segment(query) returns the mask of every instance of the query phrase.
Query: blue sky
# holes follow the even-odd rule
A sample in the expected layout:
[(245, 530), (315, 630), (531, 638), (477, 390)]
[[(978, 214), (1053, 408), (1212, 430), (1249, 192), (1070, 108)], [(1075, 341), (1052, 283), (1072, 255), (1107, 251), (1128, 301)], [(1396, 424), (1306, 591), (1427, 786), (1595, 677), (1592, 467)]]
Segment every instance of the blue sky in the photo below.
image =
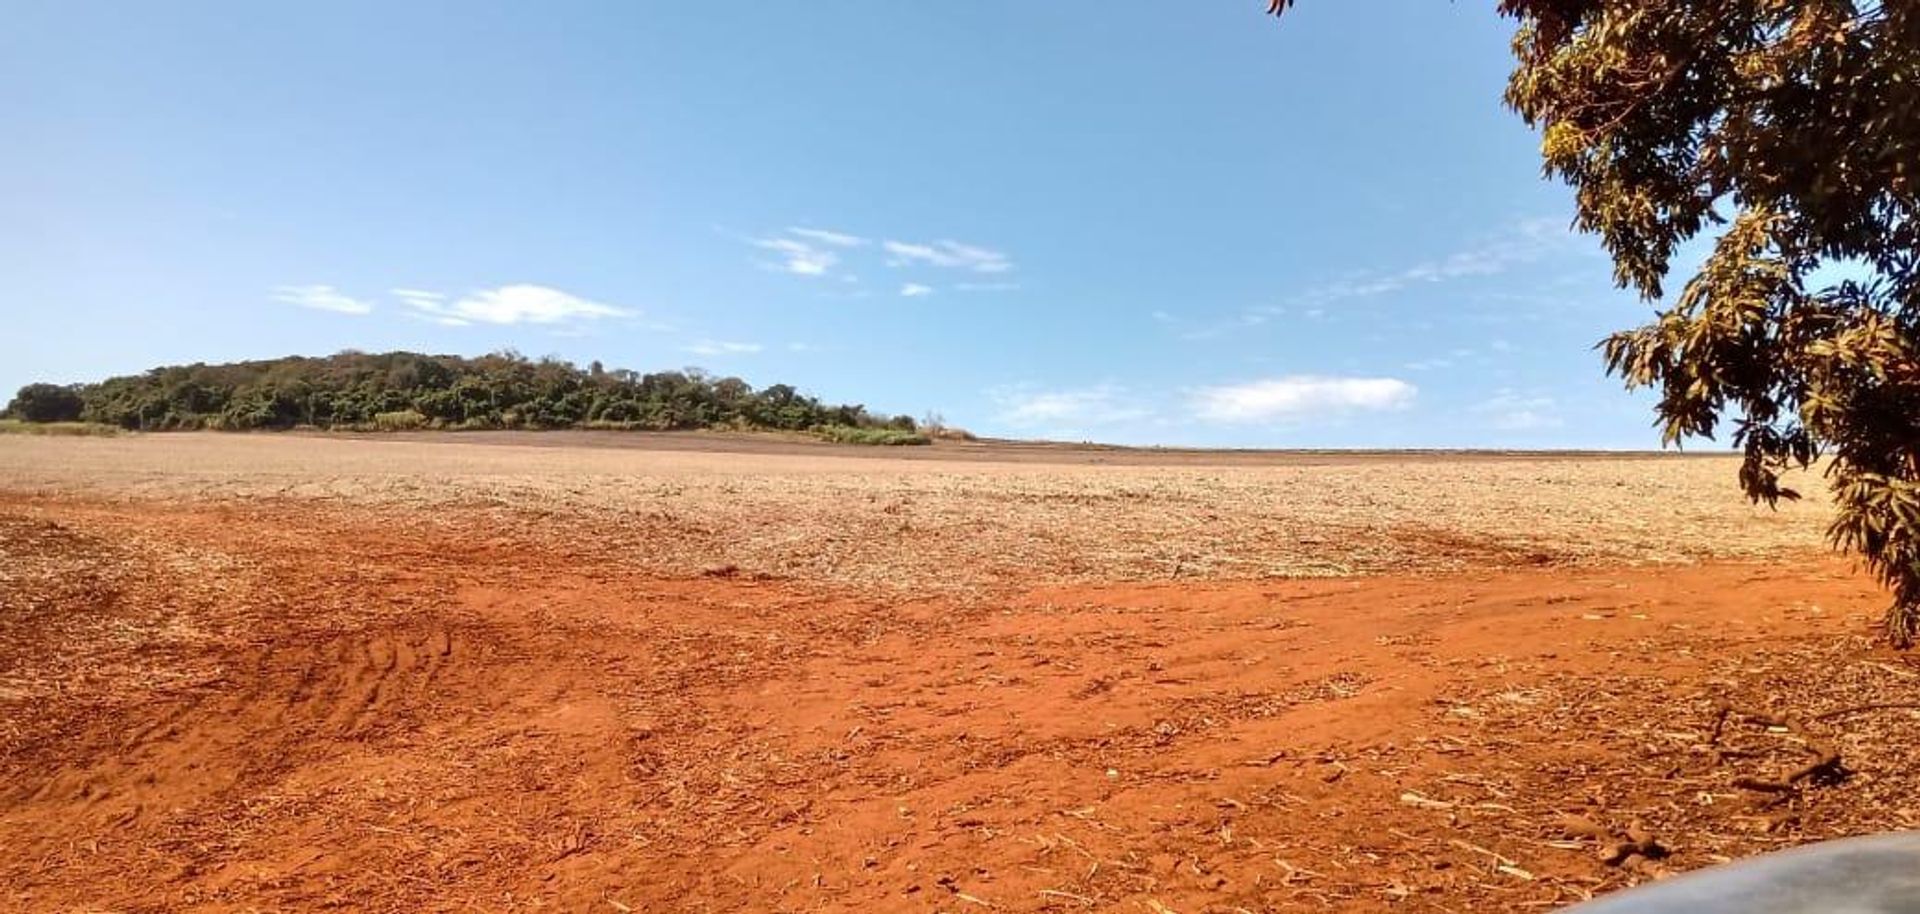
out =
[(171, 363), (397, 348), (474, 354), (501, 348), (647, 370), (693, 365), (891, 412), (937, 412), (980, 433), (1114, 442), (1251, 446), (1657, 446), (1646, 402), (1603, 376), (1594, 341), (1651, 310), (1615, 288), (1596, 241), (1569, 233), (1571, 193), (1540, 178), (1535, 138), (1500, 104), (1510, 28), (1485, 4), (1403, 0), (1304, 3), (1280, 25), (1259, 15), (1265, 3), (824, 0), (818, 3), (63, 3), (5, 3), (0, 62), (0, 384), (86, 380)]

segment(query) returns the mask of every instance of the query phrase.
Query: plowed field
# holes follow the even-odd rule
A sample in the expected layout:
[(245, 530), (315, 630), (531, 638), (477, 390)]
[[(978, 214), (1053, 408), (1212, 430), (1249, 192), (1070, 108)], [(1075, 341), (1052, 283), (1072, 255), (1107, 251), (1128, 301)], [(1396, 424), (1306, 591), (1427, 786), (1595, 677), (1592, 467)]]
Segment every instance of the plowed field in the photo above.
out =
[[(1871, 640), (1883, 595), (1820, 545), (1825, 508), (1818, 498), (1772, 513), (1739, 500), (1729, 459), (1585, 456), (1227, 455), (932, 448), (908, 458), (720, 439), (423, 438), (174, 435), (102, 439), (0, 439), (0, 909), (26, 911), (1540, 911), (1671, 872), (1834, 835), (1920, 827), (1920, 664)], [(1804, 766), (1816, 748), (1839, 753), (1837, 768), (1772, 791), (1753, 787)], [(1665, 853), (1608, 860), (1629, 836), (1650, 839)]]

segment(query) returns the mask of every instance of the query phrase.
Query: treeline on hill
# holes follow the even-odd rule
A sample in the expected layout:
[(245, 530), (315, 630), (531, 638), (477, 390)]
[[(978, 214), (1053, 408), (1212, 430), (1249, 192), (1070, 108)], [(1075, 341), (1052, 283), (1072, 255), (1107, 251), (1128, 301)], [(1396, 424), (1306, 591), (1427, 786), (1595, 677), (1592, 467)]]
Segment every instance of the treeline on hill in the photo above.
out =
[(910, 416), (878, 417), (859, 405), (825, 404), (781, 383), (757, 390), (735, 377), (715, 378), (697, 369), (642, 374), (593, 363), (585, 369), (551, 358), (532, 360), (510, 351), (473, 358), (400, 352), (371, 354), (348, 351), (322, 358), (298, 357), (220, 364), (158, 367), (142, 374), (77, 385), (30, 384), (20, 390), (7, 409), (8, 418), (29, 422), (87, 422), (134, 430), (244, 430), (306, 427), (355, 430), (458, 429), (563, 429), (680, 430), (718, 428), (810, 431), (833, 440), (891, 444), (927, 442)]

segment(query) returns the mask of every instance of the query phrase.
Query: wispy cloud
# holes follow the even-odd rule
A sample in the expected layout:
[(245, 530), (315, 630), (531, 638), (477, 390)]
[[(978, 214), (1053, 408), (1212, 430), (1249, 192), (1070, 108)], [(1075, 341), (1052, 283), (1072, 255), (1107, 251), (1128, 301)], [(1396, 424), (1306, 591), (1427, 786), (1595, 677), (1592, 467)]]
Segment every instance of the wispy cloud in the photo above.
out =
[(869, 240), (855, 235), (829, 230), (804, 227), (790, 227), (785, 231), (790, 235), (811, 242), (844, 248), (859, 247), (869, 244)]
[[(1472, 348), (1457, 347), (1449, 350), (1445, 353), (1407, 362), (1404, 366), (1409, 371), (1432, 371), (1450, 368), (1465, 361), (1472, 360), (1484, 364), (1488, 359)], [(1501, 348), (1506, 342), (1497, 340), (1489, 347), (1498, 352), (1510, 352), (1512, 347)]]
[(364, 315), (372, 312), (374, 308), (370, 302), (353, 298), (338, 291), (330, 285), (292, 285), (275, 287), (270, 295), (274, 301), (311, 309), (343, 314)]
[(989, 390), (989, 395), (1001, 408), (998, 419), (1013, 427), (1026, 429), (1045, 428), (1060, 430), (1075, 430), (1143, 419), (1151, 415), (1151, 410), (1140, 404), (1128, 389), (1114, 384), (1101, 384), (1086, 387), (1059, 389), (1038, 389), (1026, 384)]
[(1021, 289), (1021, 285), (1016, 282), (993, 281), (995, 282), (962, 282), (954, 284), (951, 288), (963, 292), (995, 292), (1016, 291)]
[(1242, 308), (1233, 316), (1209, 322), (1187, 324), (1177, 321), (1164, 322), (1178, 327), (1178, 337), (1192, 340), (1214, 339), (1284, 319), (1334, 320), (1341, 316), (1335, 305), (1473, 277), (1493, 276), (1562, 252), (1578, 251), (1578, 237), (1570, 232), (1562, 219), (1542, 217), (1516, 220), (1476, 244), (1453, 253), (1399, 268), (1357, 272), (1292, 294), (1278, 301)]
[(1292, 304), (1313, 306), (1392, 293), (1416, 286), (1503, 273), (1517, 266), (1539, 260), (1556, 251), (1568, 249), (1575, 239), (1561, 218), (1536, 217), (1518, 220), (1483, 242), (1440, 258), (1422, 262), (1397, 270), (1362, 272), (1306, 290), (1290, 299)]
[[(768, 268), (798, 276), (817, 277), (828, 276), (841, 261), (841, 252), (870, 245), (869, 239), (845, 232), (807, 226), (790, 226), (778, 234), (762, 237), (742, 239), (755, 247), (775, 254), (777, 258), (765, 264)], [(853, 282), (850, 277), (841, 277)]]
[(1489, 428), (1506, 431), (1523, 431), (1561, 428), (1566, 424), (1556, 400), (1549, 396), (1525, 393), (1509, 388), (1502, 388), (1492, 397), (1473, 406), (1471, 411), (1482, 416)]
[(763, 344), (748, 342), (702, 340), (686, 346), (685, 351), (693, 354), (705, 356), (742, 355), (760, 353), (764, 348)]
[(787, 237), (754, 239), (752, 243), (757, 247), (777, 253), (780, 258), (775, 268), (794, 275), (807, 276), (825, 276), (839, 261), (839, 254), (809, 242)]
[(418, 289), (391, 289), (417, 316), (448, 326), (465, 326), (477, 323), (500, 325), (574, 323), (634, 315), (633, 311), (581, 298), (554, 288), (531, 284), (513, 284), (491, 289), (474, 291), (452, 301), (442, 293)]
[[(851, 263), (869, 255), (860, 250), (875, 246), (875, 240), (846, 231), (810, 226), (796, 225), (759, 237), (736, 236), (742, 241), (775, 256), (761, 264), (769, 269), (805, 277), (835, 276), (849, 283), (857, 281), (851, 273), (839, 272), (843, 261)], [(918, 266), (952, 269), (981, 274), (1005, 274), (1015, 269), (1010, 257), (1001, 251), (951, 240), (920, 243), (890, 239), (878, 242), (886, 264), (896, 267)], [(996, 291), (1018, 287), (1002, 281), (953, 284), (959, 291)]]
[(881, 246), (891, 257), (889, 263), (896, 266), (920, 264), (946, 268), (955, 268), (980, 273), (998, 274), (1011, 271), (1014, 266), (1006, 253), (950, 240), (943, 240), (927, 244), (903, 242), (896, 240), (885, 240)]
[(922, 284), (916, 283), (906, 283), (901, 288), (899, 294), (904, 297), (922, 297), (933, 294), (934, 290), (932, 287)]
[(440, 292), (411, 288), (395, 288), (389, 290), (390, 294), (399, 299), (403, 304), (412, 309), (417, 317), (426, 317), (441, 323), (449, 323), (451, 319), (434, 313), (445, 306), (446, 296)]
[(1201, 388), (1193, 392), (1192, 405), (1195, 416), (1204, 421), (1224, 423), (1263, 423), (1356, 412), (1404, 409), (1413, 402), (1418, 388), (1402, 380), (1385, 377), (1337, 377), (1310, 375), (1294, 375)]

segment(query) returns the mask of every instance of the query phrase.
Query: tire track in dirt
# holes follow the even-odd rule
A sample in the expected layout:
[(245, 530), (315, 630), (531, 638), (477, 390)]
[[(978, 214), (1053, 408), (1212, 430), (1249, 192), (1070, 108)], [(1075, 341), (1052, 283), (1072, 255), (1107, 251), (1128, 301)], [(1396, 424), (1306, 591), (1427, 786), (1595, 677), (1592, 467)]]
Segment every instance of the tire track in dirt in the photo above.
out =
[(145, 706), (122, 738), (98, 748), (98, 761), (84, 771), (69, 770), (52, 776), (26, 798), (28, 802), (74, 801), (87, 813), (107, 815), (124, 826), (153, 803), (189, 804), (243, 784), (270, 779), (290, 752), (301, 746), (376, 740), (381, 732), (418, 724), (438, 670), (453, 661), (454, 639), (444, 630), (426, 632), (346, 636), (319, 645), (299, 643), (232, 660), (226, 673), (183, 698)]
[[(82, 886), (85, 902), (140, 910), (211, 909), (246, 898), (299, 907), (352, 901), (358, 907), (413, 910), (428, 882), (464, 898), (558, 897), (548, 881), (567, 871), (566, 893), (592, 892), (601, 864), (587, 851), (663, 807), (669, 832), (737, 813), (784, 769), (737, 724), (709, 719), (696, 697), (781, 668), (782, 640), (860, 636), (861, 614), (813, 613), (820, 600), (776, 594), (771, 606), (754, 582), (618, 582), (608, 596), (609, 575), (581, 578), (578, 564), (553, 565), (554, 556), (462, 554), (445, 543), (400, 543), (348, 530), (265, 524), (225, 508), (195, 515), (90, 507), (62, 519), (98, 543), (134, 543), (162, 533), (179, 547), (267, 556), (250, 598), (272, 600), (286, 615), (263, 614), (240, 647), (210, 641), (184, 663), (214, 671), (187, 688), (147, 692), (134, 683), (41, 709), (43, 738), (12, 747), (0, 764), (14, 787), (1, 796), (0, 834), (28, 849), (4, 880), (28, 906), (47, 883)], [(688, 879), (667, 863), (609, 880), (623, 889), (655, 879), (682, 893)], [(132, 603), (172, 589), (148, 561), (150, 575)], [(75, 591), (60, 609), (78, 614), (107, 607)], [(133, 552), (94, 549), (101, 565), (125, 565)], [(413, 570), (399, 576), (359, 566), (368, 559)], [(712, 842), (744, 831), (714, 824)], [(329, 555), (310, 549), (315, 540), (342, 544)]]

